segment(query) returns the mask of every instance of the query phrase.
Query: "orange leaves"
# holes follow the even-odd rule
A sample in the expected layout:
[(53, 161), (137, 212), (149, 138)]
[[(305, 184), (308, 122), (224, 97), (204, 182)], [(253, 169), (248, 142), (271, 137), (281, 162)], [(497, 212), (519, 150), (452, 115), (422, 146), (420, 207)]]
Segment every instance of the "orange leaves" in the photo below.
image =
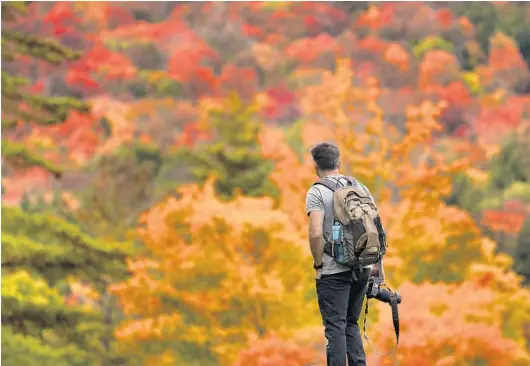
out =
[(267, 337), (269, 338), (255, 341), (250, 344), (249, 348), (241, 352), (238, 359), (234, 365), (235, 366), (302, 366), (310, 364), (317, 358), (316, 352), (311, 349), (302, 347), (293, 342), (284, 340), (276, 337)]
[(387, 42), (376, 37), (371, 35), (368, 36), (359, 41), (359, 48), (367, 52), (375, 55), (379, 55), (381, 54), (386, 50), (387, 46)]
[(405, 71), (409, 68), (409, 61), (410, 55), (403, 47), (396, 43), (394, 43), (389, 45), (384, 54), (384, 59), (389, 63), (399, 68), (400, 70)]
[(419, 71), (419, 78), (418, 82), (421, 89), (427, 91), (434, 85), (442, 85), (457, 78), (460, 67), (458, 61), (454, 55), (446, 51), (440, 50), (433, 50), (426, 53), (421, 63)]
[(131, 108), (128, 104), (106, 97), (99, 97), (91, 100), (92, 110), (93, 115), (98, 119), (104, 118), (108, 121), (112, 133), (99, 148), (98, 152), (105, 154), (110, 153), (119, 147), (124, 143), (132, 141), (135, 129), (132, 121), (128, 118), (128, 114)]
[(526, 70), (526, 64), (519, 50), (517, 43), (511, 38), (500, 32), (491, 37), (491, 46), (489, 54), (489, 65), (496, 71), (519, 69)]
[(150, 23), (142, 21), (139, 21), (129, 25), (121, 26), (115, 29), (102, 32), (101, 37), (102, 41), (107, 41), (115, 39), (133, 39), (137, 41), (142, 41), (163, 42), (177, 34), (188, 31), (188, 29), (183, 21), (177, 18), (171, 18), (166, 21), (157, 23)]
[[(402, 333), (397, 358), (400, 363), (406, 365), (456, 365), (481, 360), (489, 365), (499, 366), (508, 365), (522, 365), (530, 361), (529, 354), (518, 342), (505, 338), (501, 330), (503, 321), (501, 300), (495, 292), (487, 288), (481, 288), (472, 282), (468, 281), (459, 285), (427, 284), (418, 285), (404, 284), (399, 290), (404, 300), (400, 307), (400, 317)], [(392, 321), (388, 307), (378, 304), (380, 323), (367, 331), (376, 338), (375, 345), (381, 350), (390, 349), (394, 341), (392, 329)], [(375, 365), (393, 365), (392, 359), (387, 357), (371, 361)]]
[(286, 52), (288, 56), (300, 62), (301, 65), (307, 66), (321, 57), (328, 55), (332, 56), (332, 60), (338, 55), (339, 47), (335, 39), (325, 33), (313, 38), (303, 38), (292, 43), (287, 47)]
[[(305, 230), (307, 223), (307, 217), (305, 213), (305, 203), (302, 195), (306, 192), (308, 188), (317, 178), (315, 174), (313, 164), (307, 156), (301, 162), (296, 154), (290, 149), (285, 140), (285, 136), (280, 129), (271, 127), (265, 127), (260, 130), (259, 141), (262, 146), (263, 156), (275, 162), (275, 168), (271, 174), (271, 178), (277, 185), (280, 191), (281, 198), (280, 203), (282, 211), (288, 213), (290, 219), (296, 226), (300, 230)], [(312, 128), (304, 126), (302, 130), (306, 131)]]
[(366, 26), (371, 29), (376, 31), (381, 29), (382, 27), (391, 23), (394, 17), (395, 8), (394, 4), (381, 4), (381, 6), (376, 5), (372, 5), (366, 10), (362, 12), (359, 18), (356, 23), (357, 26)]

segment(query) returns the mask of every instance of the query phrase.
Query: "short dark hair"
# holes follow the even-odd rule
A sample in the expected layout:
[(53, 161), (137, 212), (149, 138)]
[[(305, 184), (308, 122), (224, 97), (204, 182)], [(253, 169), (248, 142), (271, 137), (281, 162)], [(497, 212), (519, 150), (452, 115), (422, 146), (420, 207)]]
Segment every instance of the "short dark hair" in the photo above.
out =
[(337, 169), (339, 166), (340, 157), (340, 153), (338, 148), (336, 144), (331, 142), (320, 142), (312, 147), (310, 151), (314, 161), (319, 169), (319, 170), (326, 171)]

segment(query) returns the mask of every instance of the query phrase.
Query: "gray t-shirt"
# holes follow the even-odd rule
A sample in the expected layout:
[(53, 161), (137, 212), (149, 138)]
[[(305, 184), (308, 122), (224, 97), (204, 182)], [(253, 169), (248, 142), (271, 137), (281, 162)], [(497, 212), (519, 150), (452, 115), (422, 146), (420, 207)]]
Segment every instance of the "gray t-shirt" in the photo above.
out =
[[(327, 237), (331, 237), (333, 221), (333, 192), (325, 186), (319, 184), (311, 187), (308, 191), (306, 197), (306, 212), (308, 216), (313, 211), (320, 211), (324, 212), (324, 225), (323, 232)], [(324, 253), (323, 256), (323, 269), (322, 274), (333, 274), (347, 271), (351, 268), (336, 263), (332, 257)], [(334, 175), (332, 176), (325, 177), (346, 187), (347, 181), (343, 175)], [(369, 192), (367, 188), (359, 182), (358, 183)], [(372, 266), (365, 266), (370, 268)]]

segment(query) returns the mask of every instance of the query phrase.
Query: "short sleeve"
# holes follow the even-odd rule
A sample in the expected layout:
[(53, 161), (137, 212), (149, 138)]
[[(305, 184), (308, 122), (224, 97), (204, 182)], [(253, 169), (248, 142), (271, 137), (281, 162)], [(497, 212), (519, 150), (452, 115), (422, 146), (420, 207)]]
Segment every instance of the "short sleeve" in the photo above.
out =
[(322, 195), (320, 191), (317, 187), (313, 186), (312, 186), (307, 193), (306, 198), (306, 214), (308, 215), (313, 211), (318, 211), (325, 212), (325, 208), (324, 201)]

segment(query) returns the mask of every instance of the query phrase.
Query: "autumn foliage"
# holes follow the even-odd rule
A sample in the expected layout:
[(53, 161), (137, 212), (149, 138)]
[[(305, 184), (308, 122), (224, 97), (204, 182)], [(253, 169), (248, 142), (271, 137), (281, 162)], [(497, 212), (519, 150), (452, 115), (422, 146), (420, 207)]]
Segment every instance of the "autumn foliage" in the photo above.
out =
[[(389, 243), (385, 264), (387, 283), (404, 297), (400, 306), (401, 336), (397, 354), (380, 358), (365, 344), (369, 365), (530, 365), (530, 294), (522, 276), (528, 273), (524, 232), (530, 216), (530, 94), (528, 6), (519, 4), (489, 4), (479, 11), (472, 4), (328, 2), (120, 2), (36, 2), (2, 24), (3, 49), (2, 88), (2, 195), (7, 231), (2, 233), (2, 263), (7, 272), (1, 300), (9, 302), (9, 322), (2, 325), (3, 361), (13, 364), (180, 365), (289, 366), (324, 365), (325, 340), (314, 287), (304, 197), (317, 175), (308, 149), (320, 140), (336, 141), (341, 151), (341, 172), (358, 178), (369, 187), (379, 206)], [(389, 306), (370, 300), (368, 330), (372, 345), (380, 352), (392, 348), (394, 340)], [(35, 323), (27, 311), (38, 304), (39, 314), (66, 314), (76, 319), (75, 338), (58, 318), (46, 318), (45, 329), (16, 326)], [(49, 40), (35, 43), (33, 35)]]

